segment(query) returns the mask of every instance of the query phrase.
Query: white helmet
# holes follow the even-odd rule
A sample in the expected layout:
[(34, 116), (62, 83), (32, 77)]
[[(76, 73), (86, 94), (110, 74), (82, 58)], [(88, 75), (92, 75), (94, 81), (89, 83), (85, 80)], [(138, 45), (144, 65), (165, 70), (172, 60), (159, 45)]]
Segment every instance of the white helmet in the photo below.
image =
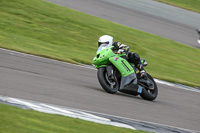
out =
[(102, 44), (106, 44), (111, 46), (113, 42), (113, 37), (108, 35), (104, 35), (100, 37), (98, 41), (98, 47)]

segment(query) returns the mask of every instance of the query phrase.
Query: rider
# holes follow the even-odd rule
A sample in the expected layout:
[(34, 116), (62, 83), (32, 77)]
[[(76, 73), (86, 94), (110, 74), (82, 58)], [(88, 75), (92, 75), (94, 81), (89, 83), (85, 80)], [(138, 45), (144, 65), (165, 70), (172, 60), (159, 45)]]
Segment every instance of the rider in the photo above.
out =
[(146, 72), (143, 67), (142, 63), (141, 63), (139, 55), (133, 52), (129, 52), (129, 46), (123, 44), (117, 41), (116, 40), (113, 44), (113, 37), (108, 35), (104, 35), (100, 37), (98, 41), (98, 47), (102, 44), (106, 44), (112, 46), (114, 46), (114, 49), (112, 50), (117, 50), (119, 54), (120, 53), (126, 53), (127, 57), (127, 59), (125, 56), (125, 60), (126, 58), (130, 63), (134, 63), (134, 64), (138, 69), (140, 72), (142, 78), (146, 79), (147, 77)]

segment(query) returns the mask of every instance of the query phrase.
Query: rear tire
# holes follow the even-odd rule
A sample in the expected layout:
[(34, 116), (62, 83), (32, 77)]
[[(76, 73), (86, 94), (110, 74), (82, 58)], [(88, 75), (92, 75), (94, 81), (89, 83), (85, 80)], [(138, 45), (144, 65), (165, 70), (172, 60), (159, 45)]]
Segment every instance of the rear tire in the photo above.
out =
[(112, 80), (108, 79), (107, 72), (105, 67), (102, 67), (98, 69), (97, 76), (100, 84), (105, 91), (109, 93), (113, 94), (117, 92), (119, 88), (119, 84), (117, 79), (115, 75), (114, 76), (114, 80)]
[(156, 83), (152, 77), (147, 73), (147, 77), (152, 81), (154, 85), (154, 89), (152, 90), (146, 89), (148, 88), (143, 87), (142, 93), (140, 95), (143, 99), (151, 101), (155, 100), (158, 94), (158, 88)]

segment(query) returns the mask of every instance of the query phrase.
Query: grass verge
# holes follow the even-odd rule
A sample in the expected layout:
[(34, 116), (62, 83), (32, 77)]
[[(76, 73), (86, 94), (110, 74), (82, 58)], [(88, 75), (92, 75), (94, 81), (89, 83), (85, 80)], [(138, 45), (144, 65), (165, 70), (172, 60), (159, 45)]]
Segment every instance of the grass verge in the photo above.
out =
[(40, 0), (0, 0), (0, 47), (46, 57), (74, 63), (78, 63), (91, 64), (97, 49), (97, 41), (100, 36), (106, 34), (112, 35), (114, 39), (130, 46), (130, 50), (138, 53), (141, 57), (146, 59), (149, 65), (146, 69), (153, 77), (169, 81), (187, 85), (200, 87), (200, 50), (195, 48), (191, 47), (154, 35), (137, 30), (95, 17), (76, 11), (44, 1)]
[(55, 115), (43, 113), (31, 110), (26, 110), (11, 106), (2, 104), (0, 104), (0, 129), (1, 133), (13, 133), (17, 132), (24, 133), (106, 133), (104, 132), (113, 133), (148, 133), (148, 132), (136, 130), (126, 129), (128, 128), (123, 128), (107, 125), (100, 124), (92, 122), (85, 121), (80, 119), (76, 119), (59, 115)]
[(169, 4), (175, 6), (189, 10), (200, 13), (200, 0), (155, 0), (157, 1)]

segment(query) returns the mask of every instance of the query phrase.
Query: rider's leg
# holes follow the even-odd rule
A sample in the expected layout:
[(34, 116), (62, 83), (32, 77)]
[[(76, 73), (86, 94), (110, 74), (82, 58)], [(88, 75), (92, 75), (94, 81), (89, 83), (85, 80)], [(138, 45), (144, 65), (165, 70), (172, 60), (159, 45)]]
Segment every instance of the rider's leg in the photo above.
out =
[(131, 52), (129, 52), (128, 55), (128, 61), (132, 63), (134, 63), (134, 64), (138, 69), (140, 72), (142, 78), (146, 79), (147, 77), (146, 72), (144, 68), (142, 63), (141, 62), (140, 57), (137, 53)]

